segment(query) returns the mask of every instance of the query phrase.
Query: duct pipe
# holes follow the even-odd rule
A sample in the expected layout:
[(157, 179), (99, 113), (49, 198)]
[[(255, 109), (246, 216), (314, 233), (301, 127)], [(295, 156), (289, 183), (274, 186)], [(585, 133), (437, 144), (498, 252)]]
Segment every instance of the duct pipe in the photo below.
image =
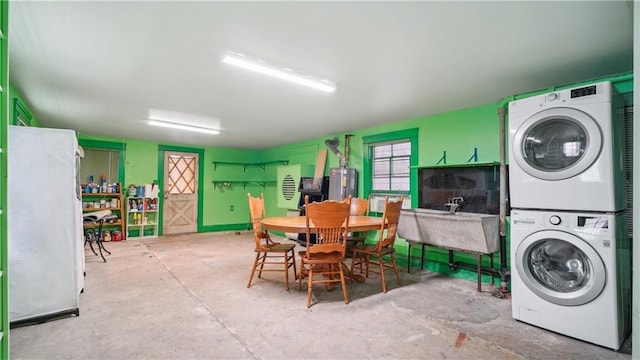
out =
[(349, 139), (354, 135), (350, 134), (345, 134), (345, 148), (344, 153), (345, 151), (344, 158), (345, 158), (344, 163), (344, 167), (349, 167), (349, 158), (350, 152)]
[(499, 141), (500, 161), (500, 182), (499, 186), (500, 190), (500, 211), (499, 215), (500, 247), (500, 266), (501, 264), (500, 275), (501, 287), (499, 291), (496, 295), (499, 297), (504, 297), (504, 294), (508, 293), (508, 283), (510, 276), (509, 269), (507, 269), (506, 238), (506, 200), (507, 188), (506, 157), (505, 108), (501, 106), (498, 110), (499, 122), (499, 129), (500, 137)]

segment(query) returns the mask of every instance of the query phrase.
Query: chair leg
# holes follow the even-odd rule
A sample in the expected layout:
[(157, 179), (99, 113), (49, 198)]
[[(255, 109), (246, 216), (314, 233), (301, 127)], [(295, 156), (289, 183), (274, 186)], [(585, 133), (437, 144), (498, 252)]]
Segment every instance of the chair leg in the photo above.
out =
[(340, 276), (342, 288), (345, 304), (347, 304), (349, 303), (346, 285), (344, 276), (344, 272), (341, 263), (336, 264), (336, 265), (339, 269)]
[(369, 276), (369, 272), (370, 258), (370, 254), (366, 254), (364, 255), (365, 267), (365, 277), (368, 278)]
[(254, 260), (248, 284), (247, 283), (247, 288), (250, 288), (251, 284), (253, 278), (258, 264), (259, 258), (261, 254), (262, 253), (258, 252), (257, 251), (255, 260)]
[(98, 239), (97, 242), (97, 246), (101, 257), (106, 264), (106, 258), (105, 258), (103, 253), (102, 252), (102, 248), (103, 248), (101, 244), (102, 240)]
[(286, 291), (289, 291), (289, 257), (288, 252), (285, 252), (284, 255), (284, 262), (285, 282), (285, 287)]
[(261, 277), (265, 263), (266, 262), (268, 253), (266, 252), (262, 253), (258, 253), (261, 255), (260, 258), (260, 267), (258, 271), (258, 278), (262, 278)]
[(301, 269), (300, 276), (298, 278), (298, 290), (301, 291), (302, 287), (301, 283), (302, 283), (304, 263), (303, 265), (302, 261), (301, 259)]
[(293, 266), (294, 274), (294, 281), (297, 277), (296, 264), (294, 248), (293, 250), (292, 248), (291, 253), (291, 258)]
[(308, 289), (307, 304), (307, 308), (310, 308), (311, 304), (312, 291), (312, 287), (313, 281), (312, 282), (313, 274), (313, 266), (312, 264), (309, 268), (308, 277)]
[(378, 263), (380, 271), (382, 286), (383, 293), (385, 293), (387, 292), (386, 285), (386, 281), (384, 271), (385, 266), (384, 265), (384, 261), (382, 255), (377, 255), (379, 256), (378, 261)]
[(354, 273), (355, 267), (355, 260), (357, 256), (358, 252), (354, 250), (352, 254), (350, 270), (350, 283), (353, 283), (354, 276), (355, 272)]
[(90, 248), (92, 252), (93, 252), (95, 256), (98, 256), (98, 254), (94, 249), (92, 244), (93, 240), (90, 240), (89, 243)]
[(395, 271), (398, 283), (398, 285), (402, 285), (401, 278), (400, 280), (399, 270), (396, 263), (394, 254), (391, 254), (391, 259), (394, 270)]

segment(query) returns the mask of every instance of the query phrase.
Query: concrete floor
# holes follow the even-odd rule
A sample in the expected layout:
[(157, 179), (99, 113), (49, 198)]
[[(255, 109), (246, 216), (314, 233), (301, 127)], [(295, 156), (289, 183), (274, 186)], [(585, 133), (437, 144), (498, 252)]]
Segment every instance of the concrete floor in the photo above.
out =
[(388, 281), (388, 294), (381, 293), (377, 274), (362, 283), (347, 284), (350, 304), (345, 305), (339, 288), (330, 293), (320, 286), (314, 289), (314, 305), (307, 310), (305, 287), (300, 293), (292, 280), (290, 292), (285, 291), (281, 273), (267, 273), (263, 279), (256, 279), (249, 290), (246, 285), (253, 256), (253, 240), (248, 232), (238, 235), (231, 233), (212, 233), (107, 243), (107, 247), (112, 253), (105, 264), (87, 249), (85, 292), (80, 297), (80, 315), (10, 330), (10, 354), (12, 359), (218, 359), (222, 358), (285, 359), (356, 359), (375, 358), (400, 359), (631, 359), (628, 343), (620, 353), (560, 335), (512, 320), (510, 301), (491, 297), (489, 285), (478, 294), (475, 282), (445, 277), (424, 271), (402, 272), (403, 284), (399, 287), (392, 275)]

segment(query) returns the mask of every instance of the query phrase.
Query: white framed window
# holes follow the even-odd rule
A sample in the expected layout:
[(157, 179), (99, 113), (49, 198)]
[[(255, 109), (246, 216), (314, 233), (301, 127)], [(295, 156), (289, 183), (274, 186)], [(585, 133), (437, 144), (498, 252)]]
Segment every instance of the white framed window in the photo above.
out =
[(410, 174), (411, 142), (407, 139), (393, 142), (381, 144), (374, 144), (372, 147), (372, 165), (372, 192), (410, 192)]
[(403, 208), (411, 208), (413, 204), (411, 193), (417, 190), (418, 139), (418, 128), (412, 128), (399, 131), (377, 134), (363, 137), (363, 144), (365, 149), (363, 162), (364, 184), (364, 196), (370, 198), (370, 212), (382, 213), (384, 206), (384, 199), (387, 195), (390, 200), (404, 196)]

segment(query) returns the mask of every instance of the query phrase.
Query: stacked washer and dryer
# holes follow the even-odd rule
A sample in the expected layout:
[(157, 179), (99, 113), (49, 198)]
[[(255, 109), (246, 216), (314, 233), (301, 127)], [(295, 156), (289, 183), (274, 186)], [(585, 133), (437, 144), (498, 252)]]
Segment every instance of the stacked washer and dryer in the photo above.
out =
[(510, 243), (512, 314), (515, 319), (546, 329), (618, 351), (630, 329), (631, 274), (629, 237), (625, 215), (626, 199), (625, 192), (624, 131), (621, 107), (623, 103), (610, 82), (601, 82), (592, 85), (557, 91), (509, 102), (509, 169), (511, 216), (511, 232)]

